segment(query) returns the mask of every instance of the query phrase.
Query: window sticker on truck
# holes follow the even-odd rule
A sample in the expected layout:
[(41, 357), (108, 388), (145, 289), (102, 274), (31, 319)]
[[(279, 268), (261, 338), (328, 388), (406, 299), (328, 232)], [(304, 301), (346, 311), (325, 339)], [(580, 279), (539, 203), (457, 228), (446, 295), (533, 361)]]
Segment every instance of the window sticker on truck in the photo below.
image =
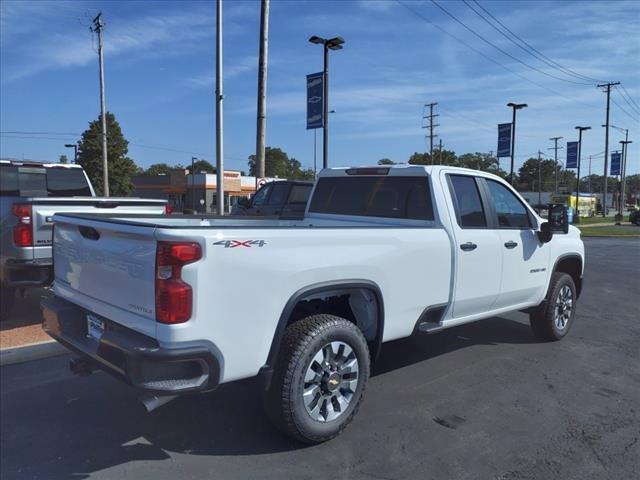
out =
[(267, 243), (263, 240), (243, 240), (245, 241), (237, 240), (222, 240), (220, 241), (214, 242), (214, 245), (221, 245), (227, 248), (231, 248), (242, 247), (251, 248), (252, 246), (263, 247)]

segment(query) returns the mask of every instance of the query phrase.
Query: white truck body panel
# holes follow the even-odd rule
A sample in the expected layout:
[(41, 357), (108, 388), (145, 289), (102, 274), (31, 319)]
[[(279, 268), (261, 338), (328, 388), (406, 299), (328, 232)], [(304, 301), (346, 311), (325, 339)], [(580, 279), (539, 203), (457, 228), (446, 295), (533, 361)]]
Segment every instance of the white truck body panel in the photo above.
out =
[[(206, 343), (214, 346), (221, 358), (221, 382), (255, 376), (265, 363), (284, 307), (297, 291), (317, 285), (347, 282), (371, 282), (383, 293), (384, 319), (383, 342), (411, 335), (420, 316), (428, 307), (447, 305), (440, 324), (446, 328), (512, 310), (536, 306), (543, 300), (556, 260), (567, 254), (585, 256), (578, 230), (572, 227), (568, 235), (555, 235), (550, 243), (540, 243), (536, 232), (543, 221), (527, 204), (526, 208), (536, 224), (527, 229), (459, 228), (446, 175), (472, 175), (506, 183), (491, 174), (450, 167), (392, 166), (388, 176), (423, 176), (430, 182), (435, 221), (363, 217), (311, 213), (309, 205), (303, 220), (239, 219), (117, 216), (102, 220), (94, 216), (57, 216), (54, 243), (55, 295), (157, 340), (162, 348)], [(202, 247), (202, 259), (183, 268), (182, 279), (193, 287), (193, 307), (191, 319), (175, 326), (155, 322), (155, 250), (157, 241), (197, 242)], [(96, 241), (82, 237), (78, 227), (94, 228), (101, 236)], [(320, 177), (347, 177), (346, 169), (324, 170)], [(255, 242), (251, 248), (230, 248), (231, 242)], [(476, 243), (474, 251), (463, 251), (458, 246), (467, 242)], [(515, 241), (518, 247), (504, 249), (504, 243)]]

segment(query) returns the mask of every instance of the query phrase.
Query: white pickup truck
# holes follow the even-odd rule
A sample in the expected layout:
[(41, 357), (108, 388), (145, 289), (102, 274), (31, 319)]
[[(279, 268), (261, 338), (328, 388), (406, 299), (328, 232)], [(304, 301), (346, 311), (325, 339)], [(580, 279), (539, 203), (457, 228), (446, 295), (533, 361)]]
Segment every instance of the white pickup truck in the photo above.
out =
[(542, 220), (505, 181), (488, 173), (442, 166), (405, 166), (325, 169), (319, 176), (302, 220), (198, 217), (55, 215), (54, 250), (55, 296), (42, 301), (45, 331), (81, 356), (71, 364), (75, 373), (86, 374), (98, 366), (141, 390), (150, 409), (181, 393), (213, 390), (220, 383), (257, 376), (262, 380), (268, 413), (282, 430), (303, 442), (314, 443), (333, 438), (353, 419), (363, 396), (371, 367), (384, 342), (420, 333), (430, 333), (515, 310), (529, 311), (533, 333), (541, 340), (560, 340), (571, 328), (582, 283), (584, 250), (578, 229), (568, 226), (564, 207), (552, 206), (549, 221)]

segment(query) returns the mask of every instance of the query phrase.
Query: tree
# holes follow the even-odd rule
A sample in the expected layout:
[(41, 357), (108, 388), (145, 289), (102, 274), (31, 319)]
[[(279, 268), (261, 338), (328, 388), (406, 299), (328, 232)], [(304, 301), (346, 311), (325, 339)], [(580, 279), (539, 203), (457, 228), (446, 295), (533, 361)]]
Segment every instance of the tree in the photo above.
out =
[(377, 163), (379, 165), (394, 165), (397, 163), (388, 158), (382, 158), (384, 159), (380, 159)]
[[(106, 116), (107, 130), (107, 154), (110, 194), (114, 196), (127, 196), (132, 190), (131, 177), (136, 174), (138, 170), (133, 160), (128, 157), (128, 141), (124, 138), (119, 124), (112, 113), (107, 112)], [(96, 191), (100, 195), (104, 194), (103, 185), (102, 131), (100, 117), (90, 123), (88, 128), (82, 135), (78, 148), (78, 163), (83, 167), (90, 179)]]
[(59, 163), (64, 164), (68, 164), (69, 162), (67, 155), (63, 154), (59, 156)]
[(528, 158), (518, 171), (517, 184), (519, 190), (539, 191), (539, 178), (541, 178), (542, 186), (541, 191), (553, 191), (555, 187), (555, 171), (556, 165), (554, 160), (546, 159), (538, 160), (538, 158)]
[(409, 164), (416, 165), (432, 165), (431, 158), (429, 154), (430, 153), (422, 153), (414, 152), (410, 157), (408, 161)]
[(471, 153), (463, 154), (457, 158), (457, 166), (467, 168), (483, 171), (497, 175), (503, 178), (507, 177), (507, 172), (501, 169), (497, 158), (491, 155), (484, 153), (477, 152), (472, 154)]
[(194, 173), (199, 173), (203, 172), (210, 173), (216, 173), (216, 167), (212, 165), (209, 161), (202, 159), (194, 161), (193, 166)]
[[(265, 152), (265, 175), (268, 177), (274, 177), (286, 179), (295, 179), (306, 180), (314, 178), (314, 172), (310, 169), (302, 169), (301, 163), (293, 157), (289, 158), (286, 152), (279, 148), (275, 147), (266, 147)], [(255, 154), (248, 157), (249, 175), (256, 176)]]
[(457, 158), (456, 153), (450, 150), (444, 149), (441, 151), (436, 149), (433, 153), (433, 164), (431, 157), (428, 152), (422, 153), (414, 152), (409, 159), (408, 163), (415, 165), (439, 165), (437, 164), (456, 166), (457, 164)]
[(155, 176), (156, 175), (165, 174), (165, 175), (170, 173), (172, 169), (168, 164), (164, 163), (151, 164), (148, 169), (144, 171), (145, 175)]

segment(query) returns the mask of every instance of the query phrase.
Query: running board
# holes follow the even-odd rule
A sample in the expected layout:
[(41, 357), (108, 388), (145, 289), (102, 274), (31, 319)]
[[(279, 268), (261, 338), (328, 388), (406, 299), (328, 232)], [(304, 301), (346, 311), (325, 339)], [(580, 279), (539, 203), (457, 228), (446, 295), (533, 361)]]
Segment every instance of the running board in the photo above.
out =
[(424, 334), (433, 334), (441, 332), (445, 328), (441, 322), (435, 323), (437, 322), (430, 322), (426, 321), (419, 324), (418, 327), (418, 332)]

